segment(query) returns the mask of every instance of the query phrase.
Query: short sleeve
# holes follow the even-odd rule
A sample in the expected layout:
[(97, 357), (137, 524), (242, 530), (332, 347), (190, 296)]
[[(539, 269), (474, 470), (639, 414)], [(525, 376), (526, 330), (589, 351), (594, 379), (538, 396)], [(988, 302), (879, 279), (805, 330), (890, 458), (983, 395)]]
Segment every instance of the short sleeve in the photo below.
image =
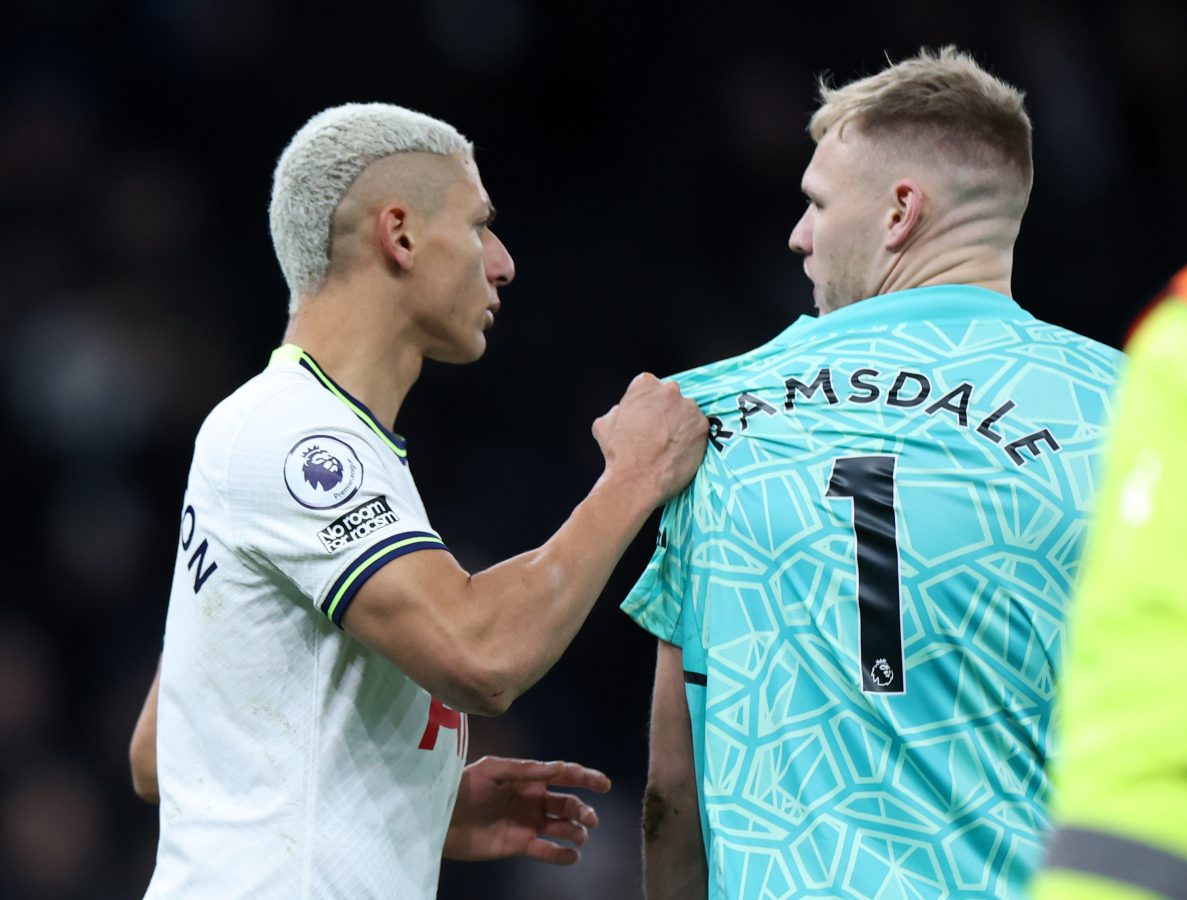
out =
[(246, 564), (290, 584), (337, 627), (362, 585), (379, 569), (403, 555), (427, 549), (447, 549), (430, 525), (406, 461), (372, 436), (367, 426), (327, 394), (330, 404), (317, 397), (300, 405), (284, 397), (254, 415), (233, 443), (225, 465), (226, 491), (235, 547), (244, 555)]
[(622, 604), (621, 609), (643, 628), (661, 640), (683, 646), (680, 624), (686, 602), (691, 602), (689, 586), (689, 563), (693, 534), (693, 492), (691, 486), (667, 504), (662, 512), (656, 548), (645, 570)]

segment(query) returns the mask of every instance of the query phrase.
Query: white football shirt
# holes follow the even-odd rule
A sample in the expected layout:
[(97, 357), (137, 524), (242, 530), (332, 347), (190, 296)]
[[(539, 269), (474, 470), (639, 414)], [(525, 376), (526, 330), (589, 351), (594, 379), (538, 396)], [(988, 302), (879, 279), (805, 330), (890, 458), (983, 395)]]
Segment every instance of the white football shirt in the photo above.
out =
[(367, 577), (402, 554), (445, 546), (431, 527), (409, 470), (405, 443), (334, 382), (298, 346), (286, 345), (275, 352), (269, 367), (217, 406), (199, 431), (183, 508), (179, 551), (167, 617), (158, 713), (158, 764), (161, 834), (156, 868), (147, 897), (200, 899), (432, 898), (436, 891), (442, 848), (465, 759), (468, 732), (465, 716), (443, 706), (392, 664), (341, 630), (341, 618)]

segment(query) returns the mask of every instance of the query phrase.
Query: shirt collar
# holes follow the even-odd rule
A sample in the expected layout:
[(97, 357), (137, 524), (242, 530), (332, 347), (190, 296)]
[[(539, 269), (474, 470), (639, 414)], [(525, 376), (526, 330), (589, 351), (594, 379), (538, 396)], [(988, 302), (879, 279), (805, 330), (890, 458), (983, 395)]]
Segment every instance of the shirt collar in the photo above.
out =
[(269, 367), (283, 363), (293, 363), (304, 369), (324, 388), (334, 395), (342, 402), (389, 447), (402, 462), (407, 464), (407, 441), (401, 436), (396, 434), (379, 422), (371, 411), (360, 401), (355, 398), (325, 373), (311, 355), (295, 344), (287, 343), (272, 352), (269, 362)]
[(802, 316), (781, 334), (798, 340), (830, 333), (864, 329), (874, 325), (887, 326), (901, 322), (918, 321), (1028, 319), (1034, 318), (1009, 297), (984, 288), (970, 285), (938, 285), (898, 291), (865, 299), (817, 317)]

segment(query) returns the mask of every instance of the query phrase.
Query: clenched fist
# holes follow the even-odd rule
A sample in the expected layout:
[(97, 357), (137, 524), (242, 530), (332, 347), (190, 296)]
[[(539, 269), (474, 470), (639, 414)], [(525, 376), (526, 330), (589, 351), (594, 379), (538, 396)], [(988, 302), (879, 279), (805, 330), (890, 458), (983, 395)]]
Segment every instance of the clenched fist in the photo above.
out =
[(605, 458), (607, 476), (635, 481), (653, 490), (655, 505), (665, 501), (683, 489), (693, 477), (705, 453), (709, 423), (694, 401), (684, 398), (676, 384), (661, 381), (648, 372), (634, 378), (618, 404), (594, 422), (592, 430)]

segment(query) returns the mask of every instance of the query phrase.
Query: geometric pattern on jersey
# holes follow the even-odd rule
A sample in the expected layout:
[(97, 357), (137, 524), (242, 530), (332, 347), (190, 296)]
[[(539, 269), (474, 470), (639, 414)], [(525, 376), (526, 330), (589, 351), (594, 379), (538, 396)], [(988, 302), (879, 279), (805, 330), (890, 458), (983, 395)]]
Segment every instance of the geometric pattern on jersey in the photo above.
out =
[(798, 897), (1018, 897), (1049, 833), (1047, 761), (1068, 594), (1079, 568), (1083, 534), (1096, 487), (1095, 469), (1121, 353), (1031, 317), (1005, 296), (965, 285), (910, 290), (860, 302), (817, 319), (802, 318), (771, 342), (749, 353), (674, 377), (711, 419), (711, 448), (690, 487), (664, 509), (656, 553), (622, 608), (652, 634), (682, 647), (711, 897), (734, 900)]
[(157, 719), (161, 830), (157, 864), (147, 896), (221, 900), (286, 900), (293, 897), (364, 897), (421, 898), (435, 895), (443, 845), (467, 750), (467, 717), (444, 707), (388, 659), (342, 630), (342, 618), (368, 577), (406, 553), (445, 547), (429, 520), (413, 479), (404, 442), (377, 422), (369, 410), (338, 385), (300, 348), (287, 346), (275, 353), (267, 369), (236, 390), (210, 413), (197, 436), (184, 502), (180, 541), (166, 623)]

